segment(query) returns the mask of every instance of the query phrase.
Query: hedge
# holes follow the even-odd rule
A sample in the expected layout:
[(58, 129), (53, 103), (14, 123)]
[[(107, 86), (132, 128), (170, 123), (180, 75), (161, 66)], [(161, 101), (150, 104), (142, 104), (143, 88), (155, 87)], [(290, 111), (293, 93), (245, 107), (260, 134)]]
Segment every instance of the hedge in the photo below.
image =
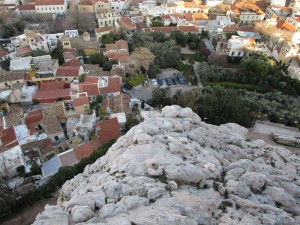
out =
[(259, 85), (246, 84), (242, 84), (230, 82), (207, 82), (206, 81), (205, 86), (220, 86), (225, 88), (240, 89), (246, 89), (246, 90), (254, 92), (255, 91), (259, 93), (261, 93), (274, 92), (275, 90), (270, 87), (258, 86)]

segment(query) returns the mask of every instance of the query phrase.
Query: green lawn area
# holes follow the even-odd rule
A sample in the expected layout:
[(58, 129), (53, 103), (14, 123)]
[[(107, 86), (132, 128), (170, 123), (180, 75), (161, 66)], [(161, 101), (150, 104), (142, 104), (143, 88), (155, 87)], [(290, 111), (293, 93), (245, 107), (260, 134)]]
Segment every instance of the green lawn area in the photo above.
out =
[(249, 91), (255, 91), (260, 93), (264, 93), (272, 91), (271, 90), (267, 88), (261, 86), (250, 84), (242, 84), (230, 82), (209, 82), (205, 83), (205, 86), (221, 86), (226, 88), (239, 89), (245, 89)]

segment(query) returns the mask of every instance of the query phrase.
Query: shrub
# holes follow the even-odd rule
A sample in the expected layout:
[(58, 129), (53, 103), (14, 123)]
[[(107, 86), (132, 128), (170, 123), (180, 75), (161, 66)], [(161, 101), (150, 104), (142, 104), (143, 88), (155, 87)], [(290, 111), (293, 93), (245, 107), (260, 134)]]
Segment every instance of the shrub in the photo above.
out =
[(145, 79), (145, 76), (142, 74), (137, 74), (135, 75), (130, 77), (129, 81), (128, 83), (133, 86), (138, 86), (136, 85), (142, 84)]

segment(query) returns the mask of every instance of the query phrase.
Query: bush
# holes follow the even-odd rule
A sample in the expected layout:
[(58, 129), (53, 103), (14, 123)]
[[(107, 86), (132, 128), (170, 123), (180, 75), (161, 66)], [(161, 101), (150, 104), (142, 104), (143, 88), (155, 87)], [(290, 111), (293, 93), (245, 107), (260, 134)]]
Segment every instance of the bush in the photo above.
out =
[(142, 74), (137, 74), (135, 75), (130, 77), (129, 81), (128, 83), (133, 86), (138, 86), (136, 85), (142, 84), (145, 79), (145, 76)]
[(207, 81), (206, 86), (219, 86), (227, 88), (238, 89), (245, 89), (249, 91), (253, 91), (261, 93), (266, 93), (272, 90), (272, 88), (264, 87), (256, 85), (248, 84), (243, 84), (228, 82), (208, 82)]

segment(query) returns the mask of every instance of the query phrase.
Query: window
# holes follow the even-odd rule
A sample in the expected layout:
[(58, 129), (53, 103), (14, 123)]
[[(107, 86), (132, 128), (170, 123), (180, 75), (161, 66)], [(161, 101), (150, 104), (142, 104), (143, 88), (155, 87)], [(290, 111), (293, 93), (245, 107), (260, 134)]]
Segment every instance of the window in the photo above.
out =
[(15, 81), (18, 83), (19, 83), (19, 81)]
[(60, 8), (63, 9), (63, 7)]
[(42, 47), (40, 48), (44, 50), (44, 46), (40, 46)]
[(59, 10), (59, 7), (57, 7), (57, 10)]
[(65, 78), (65, 81), (68, 81), (68, 78)]
[(242, 55), (241, 54), (241, 52), (238, 52), (238, 56)]
[(42, 127), (39, 123), (38, 125), (38, 129), (41, 130), (42, 130)]
[(55, 141), (59, 141), (59, 137), (57, 136), (54, 137)]
[(7, 87), (9, 85), (6, 83), (3, 84)]
[(45, 7), (45, 10), (47, 10), (47, 7)]

